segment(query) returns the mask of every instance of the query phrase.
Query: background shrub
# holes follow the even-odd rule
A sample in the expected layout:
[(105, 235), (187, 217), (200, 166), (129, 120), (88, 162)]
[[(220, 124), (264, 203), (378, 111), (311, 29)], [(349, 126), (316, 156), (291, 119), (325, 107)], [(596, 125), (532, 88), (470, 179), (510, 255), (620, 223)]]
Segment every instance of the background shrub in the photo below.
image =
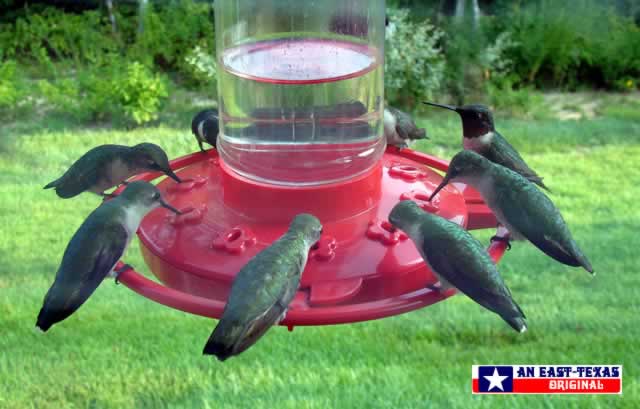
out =
[(31, 102), (31, 98), (28, 87), (17, 63), (11, 59), (0, 63), (0, 117), (4, 117), (11, 116), (17, 113), (20, 108), (24, 107)]
[(514, 61), (514, 73), (522, 83), (543, 87), (553, 86), (575, 89), (579, 84), (598, 87), (616, 87), (616, 82), (625, 77), (637, 79), (640, 75), (640, 30), (631, 18), (622, 16), (610, 5), (593, 0), (578, 0), (570, 2), (557, 2), (549, 0), (542, 0), (529, 3), (522, 7), (516, 6), (507, 11), (505, 21), (504, 30), (510, 32), (518, 46), (509, 51), (510, 56)]
[(185, 57), (185, 65), (184, 71), (188, 79), (195, 85), (205, 87), (208, 89), (216, 89), (217, 77), (217, 66), (215, 53), (207, 50), (204, 46), (196, 45)]
[(54, 82), (42, 79), (39, 83), (39, 89), (46, 100), (58, 110), (70, 114), (79, 121), (108, 119), (121, 120), (131, 124), (143, 124), (156, 119), (162, 105), (168, 94), (166, 81), (158, 74), (153, 73), (149, 68), (138, 62), (124, 62), (116, 58), (111, 63), (81, 70), (72, 78), (59, 79)]
[[(173, 1), (169, 6), (151, 5), (148, 9), (143, 19), (143, 33), (131, 32), (130, 26), (127, 37), (135, 39), (127, 51), (129, 57), (166, 71), (173, 71), (186, 76), (188, 80), (193, 80), (193, 66), (186, 61), (186, 57), (193, 53), (194, 46), (198, 45), (201, 51), (213, 57), (215, 53), (215, 46), (214, 23), (212, 13), (211, 3), (198, 3), (186, 0)], [(135, 21), (131, 18), (128, 22)]]
[(125, 118), (139, 124), (148, 122), (157, 119), (160, 108), (163, 101), (168, 95), (167, 88), (162, 78), (140, 63), (139, 62), (127, 63), (124, 75), (116, 74), (114, 78), (114, 99), (124, 114)]
[(15, 58), (27, 64), (37, 63), (44, 67), (50, 67), (52, 60), (57, 62), (70, 61), (75, 63), (90, 64), (96, 63), (104, 54), (115, 52), (118, 48), (118, 44), (111, 35), (105, 18), (99, 11), (88, 11), (81, 14), (68, 14), (54, 8), (46, 8), (41, 13), (31, 14), (17, 18), (14, 24), (4, 24), (0, 26), (0, 39), (3, 52), (5, 58)]
[(409, 9), (388, 9), (389, 25), (385, 53), (385, 92), (387, 100), (393, 104), (412, 107), (424, 99), (432, 99), (434, 93), (440, 89), (444, 76), (445, 62), (444, 55), (438, 45), (440, 39), (444, 33), (426, 20), (420, 23), (414, 23), (409, 20)]
[[(390, 103), (412, 110), (422, 98), (454, 103), (485, 102), (499, 108), (523, 114), (534, 110), (538, 102), (532, 90), (601, 88), (628, 91), (637, 89), (640, 82), (640, 2), (629, 0), (578, 0), (570, 2), (547, 0), (479, 0), (482, 14), (477, 23), (469, 15), (453, 17), (458, 0), (389, 0), (385, 64), (386, 97)], [(84, 120), (120, 118), (131, 124), (153, 121), (166, 97), (168, 78), (182, 86), (214, 93), (217, 72), (212, 2), (191, 0), (153, 1), (140, 14), (137, 1), (114, 1), (115, 31), (103, 1), (31, 0), (27, 6), (15, 0), (0, 0), (0, 109), (4, 115), (38, 101), (37, 91), (56, 108)]]

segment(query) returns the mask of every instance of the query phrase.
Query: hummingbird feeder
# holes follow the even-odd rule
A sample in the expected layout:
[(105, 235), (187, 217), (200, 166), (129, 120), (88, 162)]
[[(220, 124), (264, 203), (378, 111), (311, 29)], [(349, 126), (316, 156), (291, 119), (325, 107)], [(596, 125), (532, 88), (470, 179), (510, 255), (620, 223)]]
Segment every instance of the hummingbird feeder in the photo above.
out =
[[(408, 237), (392, 227), (386, 218), (393, 206), (401, 200), (414, 200), (423, 208), (470, 229), (496, 227), (496, 219), (476, 192), (460, 183), (447, 187), (430, 203), (427, 199), (442, 179), (437, 171), (447, 171), (447, 161), (407, 149), (387, 148), (383, 133), (384, 89), (383, 85), (385, 0), (333, 0), (301, 2), (294, 0), (223, 0), (215, 2), (220, 128), (216, 149), (194, 153), (171, 161), (172, 167), (184, 182), (179, 184), (167, 179), (157, 184), (166, 201), (182, 210), (182, 216), (153, 211), (142, 222), (138, 232), (145, 261), (162, 285), (130, 269), (122, 273), (118, 280), (141, 295), (172, 308), (212, 318), (221, 317), (235, 274), (253, 257), (285, 232), (291, 219), (299, 213), (313, 213), (324, 225), (323, 235), (311, 251), (297, 293), (282, 324), (287, 326), (340, 324), (376, 319), (411, 311), (445, 299), (453, 292), (440, 293), (427, 288), (438, 282)], [(496, 262), (505, 251), (505, 244), (497, 241), (488, 250)], [(136, 179), (152, 180), (160, 174), (146, 173)]]

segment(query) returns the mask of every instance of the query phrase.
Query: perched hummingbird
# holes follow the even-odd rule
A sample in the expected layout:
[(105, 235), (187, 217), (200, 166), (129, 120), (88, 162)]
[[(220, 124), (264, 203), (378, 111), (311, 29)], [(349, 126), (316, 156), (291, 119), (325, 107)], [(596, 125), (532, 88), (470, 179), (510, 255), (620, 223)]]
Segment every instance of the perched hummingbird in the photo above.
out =
[(475, 151), (493, 162), (506, 167), (518, 173), (530, 181), (549, 191), (537, 173), (530, 168), (511, 144), (499, 133), (495, 129), (493, 118), (492, 114), (488, 107), (481, 105), (467, 105), (459, 107), (447, 105), (424, 102), (425, 104), (452, 110), (458, 113), (461, 118), (463, 126), (463, 145), (464, 149)]
[(567, 225), (559, 211), (548, 197), (518, 173), (490, 161), (474, 152), (465, 150), (456, 154), (450, 163), (446, 176), (430, 197), (430, 200), (444, 187), (450, 182), (456, 181), (470, 185), (480, 193), (486, 203), (492, 210), (501, 225), (509, 230), (509, 238), (492, 238), (505, 241), (509, 239), (528, 240), (549, 256), (562, 263), (572, 266), (581, 266), (593, 275), (593, 268), (572, 237)]
[(65, 319), (75, 312), (91, 295), (102, 281), (108, 276), (117, 277), (121, 272), (131, 268), (127, 265), (120, 269), (114, 270), (115, 265), (125, 252), (143, 217), (154, 208), (162, 206), (178, 214), (178, 210), (164, 202), (155, 186), (145, 181), (135, 181), (128, 184), (126, 188), (120, 195), (109, 201), (103, 203), (91, 213), (72, 237), (66, 249), (54, 282), (45, 297), (43, 305), (38, 316), (36, 326), (46, 332), (52, 325)]
[(131, 147), (120, 145), (101, 145), (90, 150), (81, 157), (58, 179), (46, 185), (43, 189), (55, 188), (57, 195), (62, 198), (70, 198), (88, 190), (99, 195), (105, 196), (104, 191), (124, 182), (133, 175), (146, 171), (161, 171), (179, 183), (182, 182), (171, 169), (167, 155), (159, 146), (151, 143), (142, 143)]
[(204, 348), (203, 354), (214, 355), (221, 361), (245, 351), (261, 338), (271, 326), (275, 325), (285, 317), (287, 309), (298, 288), (301, 276), (306, 264), (309, 250), (319, 239), (322, 232), (322, 226), (317, 218), (308, 214), (300, 214), (294, 218), (285, 234), (249, 261), (238, 273), (233, 283), (229, 297), (221, 318)]
[(456, 288), (487, 309), (501, 316), (511, 327), (520, 332), (526, 331), (525, 315), (515, 301), (493, 262), (479, 241), (458, 225), (439, 216), (425, 212), (413, 201), (405, 200), (397, 204), (390, 213), (389, 220), (393, 225), (407, 233), (416, 246), (426, 263), (439, 280), (441, 291), (451, 288)]
[(394, 145), (401, 149), (409, 147), (408, 143), (412, 140), (421, 139), (428, 139), (425, 129), (417, 127), (410, 115), (393, 107), (386, 107), (384, 111), (384, 132), (387, 142), (387, 144)]
[(203, 143), (206, 142), (215, 148), (216, 146), (216, 142), (219, 131), (219, 118), (217, 109), (208, 109), (200, 112), (193, 118), (191, 126), (192, 132), (195, 136), (198, 142), (201, 151), (204, 152)]

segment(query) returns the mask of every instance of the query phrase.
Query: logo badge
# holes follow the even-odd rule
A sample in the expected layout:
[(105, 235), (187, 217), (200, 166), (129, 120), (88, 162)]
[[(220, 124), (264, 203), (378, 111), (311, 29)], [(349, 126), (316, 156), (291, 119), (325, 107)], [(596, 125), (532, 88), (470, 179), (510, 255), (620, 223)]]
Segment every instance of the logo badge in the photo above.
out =
[(622, 394), (622, 365), (472, 365), (472, 394)]

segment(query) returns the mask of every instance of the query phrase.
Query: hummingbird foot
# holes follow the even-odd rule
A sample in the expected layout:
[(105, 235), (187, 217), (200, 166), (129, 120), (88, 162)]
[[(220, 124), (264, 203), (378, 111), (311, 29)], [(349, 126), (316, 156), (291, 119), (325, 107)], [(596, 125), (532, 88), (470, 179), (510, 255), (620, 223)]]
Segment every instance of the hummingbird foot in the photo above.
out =
[(129, 270), (133, 270), (134, 269), (131, 265), (127, 264), (124, 264), (122, 267), (116, 270), (114, 270), (112, 274), (115, 280), (116, 285), (119, 285), (119, 280), (118, 278), (120, 275), (122, 273)]
[(130, 183), (126, 180), (125, 180), (121, 182), (121, 185), (125, 185), (125, 186), (129, 184)]
[(118, 196), (111, 193), (102, 193), (101, 196), (106, 199), (112, 199)]
[(507, 250), (511, 250), (510, 238), (508, 237), (504, 237), (495, 235), (489, 240), (492, 242), (496, 241), (501, 242), (505, 242), (507, 246)]
[(199, 146), (201, 153), (206, 153), (206, 150), (204, 149), (202, 141), (198, 141)]

